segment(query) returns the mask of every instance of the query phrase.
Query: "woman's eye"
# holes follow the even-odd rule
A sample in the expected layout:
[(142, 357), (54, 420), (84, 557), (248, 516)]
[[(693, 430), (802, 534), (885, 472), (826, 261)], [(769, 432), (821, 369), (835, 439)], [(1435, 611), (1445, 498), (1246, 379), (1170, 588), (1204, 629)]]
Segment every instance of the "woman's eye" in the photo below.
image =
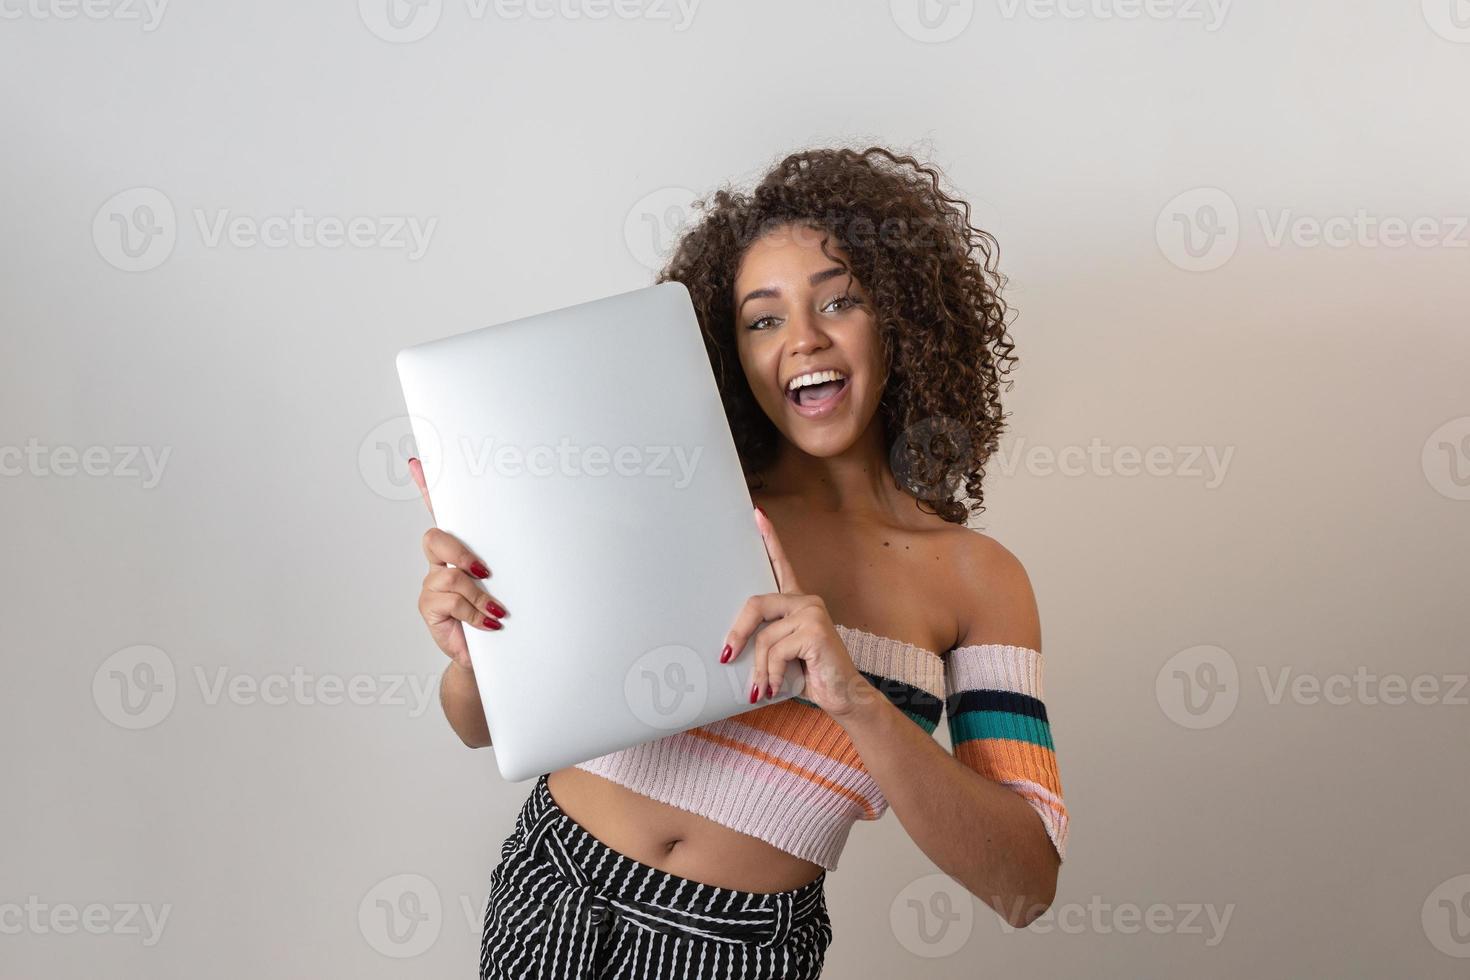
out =
[[(854, 306), (859, 305), (859, 301), (853, 296), (849, 294), (842, 294), (827, 301), (820, 309), (824, 312), (834, 312)], [(779, 318), (771, 315), (764, 315), (751, 322), (747, 329), (752, 330), (764, 330), (779, 324)]]

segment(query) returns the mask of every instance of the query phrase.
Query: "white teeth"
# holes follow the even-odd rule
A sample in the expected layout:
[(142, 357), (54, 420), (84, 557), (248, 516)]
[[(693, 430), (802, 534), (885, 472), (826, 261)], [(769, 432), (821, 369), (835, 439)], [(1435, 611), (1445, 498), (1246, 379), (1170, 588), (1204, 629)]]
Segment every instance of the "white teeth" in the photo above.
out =
[(792, 379), (787, 388), (788, 392), (804, 387), (837, 380), (845, 379), (846, 375), (839, 371), (832, 370), (817, 372), (810, 372)]

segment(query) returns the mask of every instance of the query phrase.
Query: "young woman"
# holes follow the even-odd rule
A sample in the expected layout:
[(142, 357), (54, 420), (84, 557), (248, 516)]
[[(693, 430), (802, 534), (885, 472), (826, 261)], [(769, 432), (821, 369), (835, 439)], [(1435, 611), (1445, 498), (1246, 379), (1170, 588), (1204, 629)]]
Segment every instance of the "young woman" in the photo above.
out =
[[(832, 935), (822, 891), (856, 819), (878, 819), (888, 807), (933, 862), (1015, 926), (1030, 923), (1053, 899), (1069, 828), (1042, 693), (1039, 617), (1028, 576), (1012, 552), (965, 524), (982, 506), (983, 469), (1004, 425), (999, 392), (1013, 357), (992, 236), (969, 225), (969, 207), (942, 191), (937, 170), (880, 148), (800, 152), (783, 159), (748, 193), (716, 192), (658, 279), (683, 282), (693, 298), (781, 592), (749, 599), (713, 658), (751, 663), (753, 704), (772, 696), (790, 659), (802, 660), (808, 683), (803, 695), (540, 777), (494, 870), (482, 946), (481, 977), (817, 977)], [(477, 556), (436, 528), (423, 539), (430, 565), (419, 604), (434, 640), (451, 658), (440, 689), (446, 716), (467, 746), (490, 744), (462, 629), (514, 629), (514, 619), (483, 586), (494, 556)], [(954, 754), (931, 736), (946, 716)], [(770, 624), (747, 649), (746, 640), (762, 620)]]

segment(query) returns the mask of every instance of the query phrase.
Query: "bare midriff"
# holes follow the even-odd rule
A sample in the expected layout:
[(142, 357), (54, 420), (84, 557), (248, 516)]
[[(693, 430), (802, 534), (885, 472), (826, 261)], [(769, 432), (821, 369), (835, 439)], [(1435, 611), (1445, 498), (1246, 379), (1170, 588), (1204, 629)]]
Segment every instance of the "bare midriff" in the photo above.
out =
[(696, 814), (646, 797), (600, 776), (573, 766), (550, 773), (548, 787), (554, 800), (569, 817), (603, 843), (630, 858), (673, 875), (714, 886), (756, 893), (784, 892), (815, 880), (823, 870), (821, 866), (780, 850), (762, 840), (734, 830)]

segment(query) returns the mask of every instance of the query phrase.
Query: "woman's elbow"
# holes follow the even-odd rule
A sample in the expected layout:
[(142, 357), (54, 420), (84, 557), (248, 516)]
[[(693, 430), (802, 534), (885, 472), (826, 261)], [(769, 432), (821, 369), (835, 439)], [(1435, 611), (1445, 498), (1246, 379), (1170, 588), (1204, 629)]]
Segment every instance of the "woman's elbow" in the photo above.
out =
[(970, 889), (972, 893), (986, 903), (1010, 926), (1018, 929), (1025, 928), (1049, 910), (1054, 902), (1057, 890), (1059, 863), (1053, 851), (1051, 859), (1043, 858), (1033, 869), (1029, 869), (1020, 883), (1018, 890), (1008, 895), (988, 897), (983, 893), (985, 889)]
[(1053, 851), (1049, 859), (1043, 859), (1042, 865), (1037, 869), (1027, 902), (1018, 904), (1012, 915), (1006, 916), (1009, 924), (1017, 928), (1025, 928), (1050, 909), (1055, 900), (1058, 882), (1060, 863)]
[(492, 744), (488, 730), (471, 728), (464, 729), (454, 728), (456, 734), (465, 746), (472, 749), (485, 748)]

